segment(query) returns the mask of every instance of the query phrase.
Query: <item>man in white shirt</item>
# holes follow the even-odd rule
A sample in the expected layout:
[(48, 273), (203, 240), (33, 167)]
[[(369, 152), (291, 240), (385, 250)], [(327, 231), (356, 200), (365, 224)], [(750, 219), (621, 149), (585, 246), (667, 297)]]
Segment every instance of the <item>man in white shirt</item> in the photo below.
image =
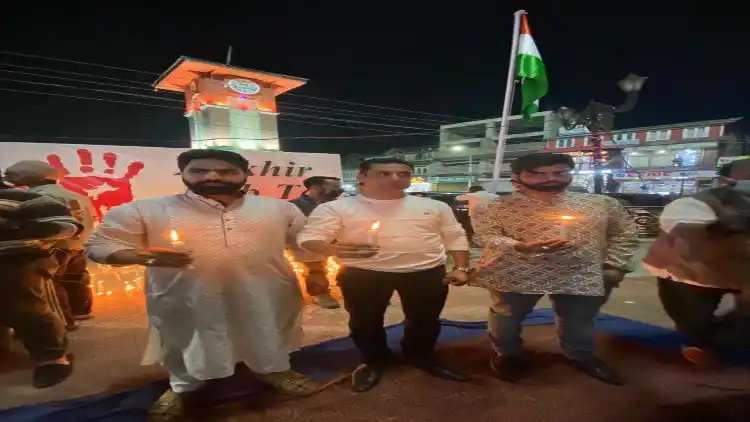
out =
[[(471, 216), (473, 210), (479, 205), (499, 198), (500, 196), (486, 191), (482, 186), (476, 185), (469, 188), (469, 193), (457, 197), (457, 201), (467, 201), (468, 213)], [(466, 229), (470, 244), (473, 244), (473, 240), (474, 232), (473, 227), (471, 224), (471, 218), (469, 216), (469, 222)]]
[(495, 194), (488, 192), (481, 186), (476, 185), (469, 188), (469, 193), (457, 197), (457, 200), (462, 201), (467, 201), (469, 214), (471, 214), (471, 212), (476, 206), (489, 201), (499, 198), (499, 196)]
[[(349, 324), (351, 335), (362, 355), (363, 363), (352, 376), (352, 389), (357, 392), (368, 391), (379, 383), (385, 366), (390, 362), (391, 352), (387, 346), (384, 326), (384, 314), (394, 291), (398, 292), (405, 316), (405, 333), (401, 344), (403, 353), (410, 363), (436, 377), (463, 382), (464, 377), (445, 368), (434, 360), (433, 351), (441, 328), (439, 320), (448, 292), (448, 284), (463, 285), (469, 281), (469, 248), (465, 233), (448, 205), (431, 199), (405, 195), (404, 190), (409, 187), (414, 168), (408, 163), (398, 159), (382, 158), (364, 161), (360, 166), (358, 179), (363, 185), (362, 194), (322, 204), (313, 211), (304, 230), (298, 236), (298, 243), (303, 249), (329, 256), (337, 256), (342, 268), (337, 279), (350, 317)], [(456, 267), (446, 274), (445, 264), (449, 253)]]
[[(676, 327), (685, 337), (683, 355), (688, 361), (701, 365), (713, 363), (714, 357), (727, 349), (748, 347), (748, 326), (750, 322), (750, 251), (747, 246), (750, 233), (750, 160), (741, 160), (724, 167), (719, 173), (728, 185), (700, 193), (693, 197), (679, 199), (669, 204), (660, 216), (661, 233), (652, 245), (643, 262), (644, 267), (652, 274), (658, 277), (659, 295), (666, 312), (674, 320)], [(715, 313), (725, 294), (733, 294), (737, 299), (737, 309), (730, 315), (716, 318)]]

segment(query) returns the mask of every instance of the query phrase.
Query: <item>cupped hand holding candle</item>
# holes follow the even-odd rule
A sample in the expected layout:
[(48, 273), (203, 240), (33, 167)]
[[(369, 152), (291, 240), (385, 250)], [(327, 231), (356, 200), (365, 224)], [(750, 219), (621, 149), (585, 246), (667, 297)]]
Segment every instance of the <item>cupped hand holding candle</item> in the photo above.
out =
[(192, 263), (193, 259), (186, 247), (185, 242), (181, 240), (177, 232), (173, 229), (169, 235), (172, 248), (150, 247), (142, 253), (147, 259), (146, 265), (150, 266), (161, 267), (180, 268), (193, 269)]
[(571, 226), (575, 220), (575, 216), (565, 215), (561, 215), (559, 218), (559, 223), (560, 237), (566, 239), (569, 237), (570, 231)]

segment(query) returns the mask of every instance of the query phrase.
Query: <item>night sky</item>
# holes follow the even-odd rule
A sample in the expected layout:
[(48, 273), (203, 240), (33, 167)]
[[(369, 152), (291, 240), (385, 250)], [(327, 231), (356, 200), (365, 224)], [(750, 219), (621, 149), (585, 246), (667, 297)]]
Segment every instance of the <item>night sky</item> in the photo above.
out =
[[(308, 85), (294, 92), (303, 96), (279, 96), (281, 148), (289, 151), (378, 153), (392, 147), (436, 144), (438, 124), (500, 116), (509, 55), (513, 5), (483, 11), (467, 4), (465, 14), (453, 2), (450, 10), (434, 4), (435, 16), (373, 16), (369, 7), (333, 18), (323, 10), (290, 17), (279, 3), (274, 13), (251, 5), (234, 7), (225, 2), (165, 7), (161, 11), (137, 8), (136, 3), (125, 9), (96, 10), (89, 8), (3, 5), (0, 63), (0, 140), (187, 147), (188, 127), (177, 95), (150, 91), (149, 84), (181, 55), (222, 62), (229, 44), (234, 45), (233, 65), (308, 78)], [(547, 67), (551, 91), (542, 102), (543, 109), (584, 106), (590, 98), (615, 104), (624, 98), (615, 83), (631, 71), (649, 77), (636, 110), (618, 117), (617, 128), (749, 115), (747, 47), (741, 40), (747, 23), (740, 10), (677, 9), (622, 12), (629, 4), (595, 2), (594, 12), (563, 5), (539, 7), (525, 1), (533, 34)], [(20, 56), (7, 51), (138, 70), (138, 72)], [(433, 115), (339, 103), (344, 101), (437, 114)], [(60, 95), (105, 99), (101, 101), (77, 99)]]

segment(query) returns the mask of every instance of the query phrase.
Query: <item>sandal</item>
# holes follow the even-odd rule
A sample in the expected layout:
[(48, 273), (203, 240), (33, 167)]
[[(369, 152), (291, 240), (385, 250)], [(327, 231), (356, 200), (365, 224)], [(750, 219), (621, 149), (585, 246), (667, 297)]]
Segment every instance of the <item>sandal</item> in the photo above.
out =
[(278, 372), (267, 374), (257, 374), (256, 377), (261, 381), (270, 385), (283, 394), (294, 396), (307, 396), (315, 393), (319, 390), (318, 385), (306, 376), (291, 370)]

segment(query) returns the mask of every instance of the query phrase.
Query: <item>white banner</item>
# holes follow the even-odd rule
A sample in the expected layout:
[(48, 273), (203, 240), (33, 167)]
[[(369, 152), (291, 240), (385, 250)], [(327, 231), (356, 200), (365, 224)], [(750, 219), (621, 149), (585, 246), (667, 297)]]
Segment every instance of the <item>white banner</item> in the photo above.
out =
[[(21, 160), (42, 160), (62, 169), (67, 173), (61, 182), (61, 186), (89, 197), (100, 215), (115, 206), (137, 199), (168, 195), (184, 192), (185, 188), (178, 172), (176, 156), (188, 149), (170, 148), (23, 143), (0, 143), (0, 169), (4, 169)], [(257, 189), (261, 195), (287, 199), (295, 198), (304, 191), (302, 180), (312, 176), (328, 176), (342, 178), (340, 157), (335, 154), (243, 151), (237, 151), (250, 161), (250, 175), (247, 179), (251, 189)]]

